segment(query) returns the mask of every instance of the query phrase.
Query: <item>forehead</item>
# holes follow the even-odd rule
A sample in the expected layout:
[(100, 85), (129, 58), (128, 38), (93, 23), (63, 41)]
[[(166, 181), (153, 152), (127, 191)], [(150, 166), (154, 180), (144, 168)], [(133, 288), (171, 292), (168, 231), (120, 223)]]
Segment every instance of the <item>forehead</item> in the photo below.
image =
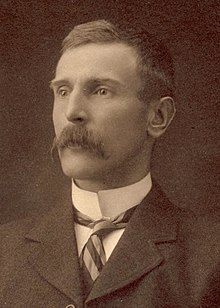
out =
[(119, 43), (113, 43), (109, 44), (89, 44), (77, 47), (66, 51), (61, 57), (57, 65), (55, 80), (67, 79), (74, 82), (79, 79), (89, 78), (92, 77), (102, 79), (104, 78), (109, 79), (118, 80), (119, 82), (128, 84), (133, 83), (137, 78), (137, 58), (136, 51), (132, 47)]

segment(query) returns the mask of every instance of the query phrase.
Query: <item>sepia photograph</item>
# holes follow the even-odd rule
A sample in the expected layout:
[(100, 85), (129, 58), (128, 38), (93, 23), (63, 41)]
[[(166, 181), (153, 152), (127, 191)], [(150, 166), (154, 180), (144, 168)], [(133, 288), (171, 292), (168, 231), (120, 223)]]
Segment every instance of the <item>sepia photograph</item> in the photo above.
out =
[(3, 0), (0, 7), (0, 126), (0, 171), (0, 307), (9, 308), (181, 308), (220, 308), (220, 215), (219, 192), (220, 142), (218, 117), (220, 102), (220, 70), (219, 59), (220, 7), (215, 0), (188, 1), (154, 0), (141, 1), (41, 0)]

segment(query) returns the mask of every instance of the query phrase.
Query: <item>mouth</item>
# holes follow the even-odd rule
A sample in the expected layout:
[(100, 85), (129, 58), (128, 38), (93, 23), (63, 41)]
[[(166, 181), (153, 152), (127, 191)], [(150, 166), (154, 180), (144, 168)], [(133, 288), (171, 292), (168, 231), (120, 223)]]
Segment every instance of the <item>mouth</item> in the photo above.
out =
[(73, 154), (86, 154), (101, 158), (103, 159), (103, 158), (107, 159), (108, 158), (104, 156), (104, 153), (96, 151), (96, 150), (91, 148), (84, 145), (74, 144), (69, 144), (64, 147), (60, 148), (60, 151), (64, 151), (66, 150)]
[(93, 153), (94, 155), (95, 151), (94, 150), (86, 146), (77, 144), (68, 144), (67, 146), (63, 147), (63, 150), (67, 149), (68, 150), (71, 152), (90, 152), (91, 154)]
[(82, 150), (87, 150), (85, 146), (84, 148), (82, 145), (75, 144), (71, 144), (69, 145), (64, 147), (65, 150), (65, 148), (73, 151)]

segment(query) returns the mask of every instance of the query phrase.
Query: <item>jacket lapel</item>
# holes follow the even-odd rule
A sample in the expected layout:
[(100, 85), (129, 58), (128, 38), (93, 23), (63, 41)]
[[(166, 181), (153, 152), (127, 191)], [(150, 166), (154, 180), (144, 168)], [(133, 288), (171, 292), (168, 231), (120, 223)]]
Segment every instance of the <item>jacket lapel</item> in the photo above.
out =
[(73, 215), (72, 211), (71, 202), (69, 201), (67, 206), (60, 207), (59, 209), (53, 209), (50, 214), (43, 218), (37, 226), (26, 236), (29, 252), (29, 261), (37, 272), (51, 284), (74, 301), (75, 305), (81, 307), (82, 305), (82, 284), (80, 270), (78, 260), (78, 255), (74, 231)]
[(162, 192), (156, 183), (153, 183), (153, 189), (137, 208), (112, 254), (94, 285), (88, 297), (86, 302), (105, 295), (125, 286), (156, 268), (163, 261), (163, 257), (160, 253), (156, 245), (163, 242), (171, 242), (175, 241), (177, 234), (177, 221), (178, 209), (174, 208)]

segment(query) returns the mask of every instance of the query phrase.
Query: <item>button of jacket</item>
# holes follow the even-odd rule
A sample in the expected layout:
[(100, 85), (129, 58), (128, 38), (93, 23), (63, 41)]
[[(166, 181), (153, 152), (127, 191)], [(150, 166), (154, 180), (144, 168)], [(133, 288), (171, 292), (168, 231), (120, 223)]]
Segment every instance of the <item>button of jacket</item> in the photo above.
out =
[(76, 306), (72, 304), (70, 304), (65, 307), (66, 308), (76, 308)]

